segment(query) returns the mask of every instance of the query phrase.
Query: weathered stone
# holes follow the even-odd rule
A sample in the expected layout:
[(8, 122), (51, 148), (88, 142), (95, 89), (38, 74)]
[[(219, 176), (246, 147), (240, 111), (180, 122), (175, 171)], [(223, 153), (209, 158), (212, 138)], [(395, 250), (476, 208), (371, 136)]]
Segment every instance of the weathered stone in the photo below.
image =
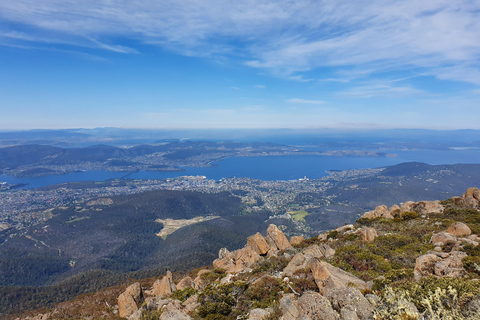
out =
[(349, 305), (353, 307), (358, 317), (363, 320), (373, 319), (373, 314), (374, 308), (362, 294), (358, 289), (350, 287), (342, 288), (330, 289), (326, 290), (324, 296), (331, 302), (332, 306), (336, 311), (341, 312), (341, 310)]
[(449, 228), (445, 231), (448, 233), (458, 237), (462, 237), (471, 235), (471, 229), (465, 224), (461, 222), (456, 222), (449, 226)]
[(290, 238), (290, 243), (293, 247), (293, 245), (297, 245), (301, 244), (304, 240), (304, 237), (302, 236), (294, 236)]
[(361, 240), (365, 242), (370, 242), (374, 241), (375, 238), (378, 237), (377, 231), (373, 228), (368, 227), (364, 227), (360, 229), (356, 232), (360, 235)]
[(194, 286), (194, 282), (192, 278), (188, 276), (185, 276), (176, 286), (177, 290), (183, 290), (187, 288), (193, 288)]
[(263, 319), (271, 313), (271, 309), (267, 309), (255, 308), (257, 309), (252, 309), (249, 314), (248, 320), (261, 320)]
[(171, 310), (167, 310), (162, 313), (159, 319), (160, 320), (190, 320), (191, 318), (190, 316), (182, 311), (175, 309)]
[(365, 218), (372, 219), (380, 217), (388, 218), (389, 219), (393, 219), (393, 217), (390, 213), (387, 207), (388, 206), (383, 205), (375, 207), (377, 208), (374, 209), (376, 210), (365, 212), (362, 217)]
[(399, 214), (400, 212), (400, 207), (397, 205), (395, 204), (391, 206), (389, 210), (389, 214), (394, 217), (394, 216)]
[(125, 292), (123, 292), (118, 298), (119, 316), (123, 318), (127, 318), (129, 317), (138, 310), (137, 304), (136, 303), (133, 297), (129, 294)]
[(455, 242), (457, 238), (449, 233), (444, 232), (440, 232), (438, 233), (433, 234), (430, 240), (430, 243), (441, 246), (445, 245), (448, 242)]
[(461, 197), (466, 198), (468, 196), (470, 196), (478, 201), (480, 201), (480, 189), (476, 188), (477, 187), (467, 188), (466, 193)]
[(279, 303), (281, 312), (282, 310), (283, 316), (283, 320), (297, 320), (300, 314), (298, 309), (294, 302), (295, 300), (295, 295), (293, 294), (286, 294), (280, 299)]
[(350, 305), (347, 305), (340, 310), (340, 320), (359, 320), (359, 318), (354, 307)]
[(346, 224), (346, 225), (341, 226), (335, 229), (337, 231), (340, 233), (343, 233), (350, 230), (354, 229), (354, 225), (350, 224)]
[(435, 263), (434, 270), (434, 274), (441, 277), (446, 277), (455, 278), (462, 277), (465, 273), (463, 266), (462, 259), (466, 257), (467, 253), (457, 251), (450, 253), (448, 257), (442, 260)]
[(127, 318), (134, 314), (138, 310), (138, 306), (143, 300), (143, 295), (142, 288), (139, 282), (133, 284), (126, 288), (126, 289), (118, 298), (119, 313), (120, 317), (124, 317)]
[(419, 281), (421, 277), (429, 276), (430, 275), (434, 274), (435, 264), (442, 259), (438, 256), (434, 254), (427, 254), (419, 257), (416, 260), (414, 271), (414, 277), (416, 281)]
[(136, 282), (126, 288), (125, 293), (126, 293), (132, 296), (136, 303), (140, 303), (143, 297), (143, 294), (142, 289), (140, 283)]
[(403, 212), (412, 211), (413, 209), (414, 204), (415, 206), (415, 202), (411, 201), (406, 201), (408, 202), (403, 203), (400, 208), (400, 213), (405, 213)]
[(436, 200), (434, 201), (423, 201), (424, 206), (422, 210), (421, 211), (422, 214), (426, 214), (442, 212), (444, 208), (443, 205), (441, 205), (440, 201)]
[(222, 248), (219, 252), (219, 258), (215, 260), (214, 260), (212, 264), (214, 268), (220, 268), (225, 270), (230, 273), (234, 272), (236, 267), (235, 262), (234, 255), (236, 254), (233, 252), (229, 252), (226, 248)]
[(198, 301), (198, 295), (194, 295), (190, 297), (181, 304), (182, 307), (184, 312), (189, 313), (197, 309), (200, 305)]
[(256, 233), (256, 234), (247, 238), (247, 244), (255, 250), (259, 255), (263, 255), (267, 254), (270, 249), (269, 245), (265, 239), (260, 233)]
[(324, 261), (314, 260), (310, 263), (310, 268), (311, 268), (313, 276), (321, 294), (328, 289), (333, 289), (344, 288), (349, 285), (353, 285), (360, 289), (367, 289), (368, 287), (367, 283), (351, 274), (341, 269), (335, 267)]
[(276, 248), (279, 250), (284, 250), (288, 248), (292, 248), (288, 240), (284, 234), (276, 225), (270, 224), (267, 230), (267, 235), (266, 239), (271, 248)]
[(174, 283), (173, 282), (173, 277), (171, 272), (167, 270), (167, 274), (160, 280), (156, 280), (153, 285), (153, 292), (155, 296), (163, 296), (168, 295), (176, 291), (176, 287)]
[(301, 270), (306, 268), (306, 258), (304, 254), (300, 253), (298, 253), (292, 258), (283, 271), (283, 273), (287, 276), (291, 277), (296, 271)]
[(474, 246), (478, 246), (480, 242), (472, 240), (468, 238), (459, 238), (457, 239), (463, 243), (470, 244)]
[(234, 259), (235, 263), (235, 267), (234, 272), (239, 272), (243, 271), (261, 258), (259, 254), (252, 249), (253, 248), (248, 245), (247, 245), (243, 248), (235, 251)]
[(298, 299), (297, 304), (297, 308), (300, 312), (300, 314), (310, 317), (311, 319), (326, 320), (333, 320), (338, 319), (338, 316), (327, 299), (318, 293), (314, 292), (306, 292)]
[(314, 258), (328, 258), (334, 255), (335, 254), (335, 250), (330, 247), (327, 243), (323, 243), (319, 245), (312, 245), (304, 249), (303, 253), (307, 256)]
[(328, 233), (323, 233), (317, 236), (318, 240), (322, 241), (326, 241), (327, 239)]
[(218, 253), (219, 258), (217, 259), (224, 259), (226, 257), (230, 256), (230, 253), (228, 249), (226, 248), (221, 248), (219, 251), (219, 255)]

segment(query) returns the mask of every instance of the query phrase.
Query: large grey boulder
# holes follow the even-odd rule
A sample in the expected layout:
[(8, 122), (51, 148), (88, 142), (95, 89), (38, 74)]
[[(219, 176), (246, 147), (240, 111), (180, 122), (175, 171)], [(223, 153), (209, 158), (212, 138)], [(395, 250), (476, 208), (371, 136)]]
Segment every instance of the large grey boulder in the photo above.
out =
[(358, 289), (352, 287), (343, 288), (329, 289), (325, 291), (324, 296), (331, 302), (332, 306), (336, 311), (340, 312), (344, 309), (347, 309), (343, 312), (346, 316), (351, 313), (347, 310), (355, 310), (356, 314), (360, 320), (368, 320), (373, 319), (373, 315), (374, 307), (362, 294)]

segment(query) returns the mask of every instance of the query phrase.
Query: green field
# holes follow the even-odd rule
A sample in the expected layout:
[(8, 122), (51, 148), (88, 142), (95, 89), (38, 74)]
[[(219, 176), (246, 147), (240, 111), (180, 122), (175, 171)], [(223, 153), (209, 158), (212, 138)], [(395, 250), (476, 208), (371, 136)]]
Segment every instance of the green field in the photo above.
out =
[(302, 221), (305, 222), (305, 220), (304, 218), (309, 215), (311, 214), (303, 210), (298, 210), (300, 211), (290, 211), (286, 213), (289, 214), (293, 217), (292, 218), (298, 221)]

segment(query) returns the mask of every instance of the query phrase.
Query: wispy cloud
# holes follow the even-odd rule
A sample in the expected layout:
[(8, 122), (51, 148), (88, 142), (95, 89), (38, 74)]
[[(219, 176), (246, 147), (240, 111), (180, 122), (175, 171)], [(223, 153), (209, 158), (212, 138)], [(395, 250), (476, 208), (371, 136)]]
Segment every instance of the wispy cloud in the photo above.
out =
[(386, 97), (402, 97), (414, 95), (424, 93), (423, 91), (407, 86), (394, 86), (387, 83), (381, 84), (369, 84), (361, 86), (357, 86), (345, 91), (340, 92), (340, 94), (350, 97), (359, 98)]
[[(5, 39), (5, 33), (14, 41), (69, 41), (83, 46), (87, 43), (102, 49), (125, 53), (136, 53), (134, 49), (115, 43), (115, 39), (126, 38), (158, 46), (187, 55), (207, 57), (225, 57), (238, 59), (250, 67), (264, 69), (281, 76), (301, 79), (304, 72), (324, 67), (333, 67), (348, 70), (353, 66), (359, 66), (358, 71), (373, 74), (388, 71), (420, 69), (422, 73), (444, 79), (480, 84), (480, 2), (468, 0), (385, 0), (335, 2), (324, 0), (315, 1), (305, 0), (249, 0), (233, 2), (213, 0), (190, 0), (168, 1), (143, 0), (135, 1), (16, 0), (0, 2), (0, 19), (6, 22), (2, 28)], [(348, 77), (326, 77), (322, 81), (348, 81)], [(470, 72), (466, 78), (463, 73), (467, 68)]]
[(265, 89), (267, 87), (264, 85), (255, 85), (255, 88), (261, 89)]
[(291, 98), (293, 99), (285, 100), (290, 103), (301, 104), (323, 104), (324, 102), (325, 101), (315, 100), (308, 100), (296, 98)]

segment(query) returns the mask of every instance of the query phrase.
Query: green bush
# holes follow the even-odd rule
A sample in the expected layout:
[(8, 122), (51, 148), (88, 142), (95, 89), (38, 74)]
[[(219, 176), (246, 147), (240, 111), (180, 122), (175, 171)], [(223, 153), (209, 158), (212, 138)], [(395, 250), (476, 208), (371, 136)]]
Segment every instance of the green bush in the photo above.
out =
[(339, 233), (337, 230), (334, 230), (330, 231), (327, 235), (327, 239), (336, 239), (338, 237)]
[(189, 298), (197, 293), (197, 292), (198, 291), (193, 288), (186, 288), (182, 290), (178, 290), (172, 293), (169, 297), (172, 299), (180, 300), (182, 302), (186, 301)]
[(418, 218), (418, 214), (416, 212), (412, 211), (407, 211), (402, 214), (401, 213), (401, 218), (406, 221), (408, 220), (412, 220)]
[(279, 296), (279, 292), (287, 290), (287, 288), (283, 282), (279, 279), (271, 277), (263, 277), (250, 286), (245, 292), (246, 298), (253, 304), (251, 308), (266, 308), (271, 306), (273, 302), (278, 301)]
[(257, 274), (263, 272), (270, 273), (274, 272), (281, 271), (287, 266), (290, 260), (282, 256), (273, 256), (265, 259), (262, 259), (255, 263), (252, 268), (252, 274)]

